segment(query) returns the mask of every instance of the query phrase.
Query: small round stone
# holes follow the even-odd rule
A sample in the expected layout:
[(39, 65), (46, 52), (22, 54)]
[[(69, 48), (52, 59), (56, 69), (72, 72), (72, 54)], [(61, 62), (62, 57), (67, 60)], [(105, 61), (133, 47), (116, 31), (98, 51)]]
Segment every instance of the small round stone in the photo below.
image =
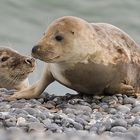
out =
[(26, 126), (27, 124), (26, 119), (22, 117), (18, 117), (20, 118), (17, 118), (17, 126)]
[(130, 97), (126, 97), (125, 99), (124, 97), (123, 103), (126, 104), (133, 104), (131, 105), (135, 104), (135, 98)]
[(25, 111), (29, 113), (27, 114), (34, 115), (32, 116), (36, 115), (37, 112), (35, 108), (26, 108)]
[(139, 116), (135, 117), (133, 124), (134, 123), (135, 124), (139, 124), (140, 126), (140, 116)]
[(83, 128), (82, 124), (75, 122), (71, 123), (73, 124), (75, 129), (78, 130), (83, 130)]
[(6, 119), (5, 122), (5, 123), (7, 127), (11, 127), (16, 126), (16, 118), (12, 117), (10, 119)]
[(124, 105), (119, 105), (117, 108), (117, 110), (123, 113), (129, 113), (130, 112), (130, 108)]
[(108, 108), (108, 113), (112, 114), (116, 114), (117, 112), (118, 111), (114, 108)]
[(140, 106), (138, 106), (134, 107), (131, 111), (133, 113), (139, 113), (140, 111)]
[(124, 127), (120, 126), (116, 126), (111, 128), (111, 132), (126, 132), (128, 130)]
[(114, 122), (112, 124), (112, 126), (120, 126), (127, 127), (127, 122), (123, 119), (118, 119), (114, 120)]
[(28, 123), (29, 131), (29, 132), (34, 131), (42, 132), (46, 130), (46, 129), (44, 125), (44, 124), (37, 122), (30, 122), (32, 123)]

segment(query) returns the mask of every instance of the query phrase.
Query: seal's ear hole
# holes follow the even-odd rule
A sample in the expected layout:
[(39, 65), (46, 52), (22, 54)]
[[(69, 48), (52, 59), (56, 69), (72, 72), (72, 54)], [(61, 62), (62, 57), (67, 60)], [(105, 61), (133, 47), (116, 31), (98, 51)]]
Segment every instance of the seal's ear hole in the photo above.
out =
[(74, 31), (72, 31), (71, 32), (74, 36)]
[(4, 62), (8, 60), (10, 58), (7, 56), (5, 56), (1, 58), (1, 62)]
[(64, 37), (60, 35), (56, 35), (58, 36), (55, 36), (55, 40), (61, 42), (64, 38)]

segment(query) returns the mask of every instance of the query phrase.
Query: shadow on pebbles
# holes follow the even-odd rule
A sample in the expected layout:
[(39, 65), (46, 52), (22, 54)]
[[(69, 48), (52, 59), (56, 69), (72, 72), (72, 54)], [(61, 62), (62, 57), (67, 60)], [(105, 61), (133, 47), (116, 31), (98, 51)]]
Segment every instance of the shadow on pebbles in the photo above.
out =
[[(66, 94), (65, 96), (60, 96), (50, 95), (44, 92), (43, 96), (38, 99), (33, 99), (27, 100), (23, 99), (15, 101), (8, 102), (3, 100), (1, 96), (0, 101), (0, 138), (3, 140), (11, 139), (12, 140), (21, 140), (28, 139), (30, 140), (35, 139), (46, 140), (44, 139), (53, 140), (66, 140), (81, 140), (86, 138), (88, 140), (119, 140), (136, 140), (140, 140), (140, 100), (133, 97), (129, 97), (125, 95), (117, 94), (119, 95), (97, 97), (99, 96), (75, 95)], [(11, 93), (4, 89), (2, 92), (6, 92)]]

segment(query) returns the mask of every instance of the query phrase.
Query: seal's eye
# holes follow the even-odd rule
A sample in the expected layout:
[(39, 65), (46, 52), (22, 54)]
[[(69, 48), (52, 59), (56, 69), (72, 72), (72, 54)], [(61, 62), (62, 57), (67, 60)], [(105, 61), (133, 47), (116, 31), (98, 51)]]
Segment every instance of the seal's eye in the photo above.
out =
[(4, 62), (8, 60), (10, 58), (7, 56), (5, 56), (1, 58), (1, 61)]
[(55, 35), (55, 40), (60, 42), (64, 39), (63, 36), (59, 35), (57, 35), (56, 37)]

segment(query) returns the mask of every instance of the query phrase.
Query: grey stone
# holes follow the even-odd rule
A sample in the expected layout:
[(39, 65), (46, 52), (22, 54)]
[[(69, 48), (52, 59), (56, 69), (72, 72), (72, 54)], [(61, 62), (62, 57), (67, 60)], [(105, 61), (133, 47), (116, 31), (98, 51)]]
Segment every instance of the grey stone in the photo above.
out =
[(136, 116), (133, 123), (135, 124), (135, 123), (140, 125), (140, 116)]
[(34, 99), (30, 99), (29, 102), (32, 104), (40, 105), (41, 104), (38, 100)]
[(43, 102), (44, 104), (44, 98), (41, 98), (37, 100), (42, 104)]
[(16, 108), (11, 112), (17, 114), (22, 114), (20, 113), (27, 115), (28, 115), (28, 112), (25, 110), (17, 108)]
[(117, 110), (123, 113), (129, 113), (130, 112), (130, 108), (124, 105), (119, 105), (117, 108)]
[(25, 111), (29, 113), (28, 114), (35, 116), (36, 116), (37, 112), (38, 113), (35, 108), (26, 108)]
[(77, 117), (76, 116), (75, 121), (83, 125), (86, 125), (88, 122), (81, 118)]
[(76, 131), (76, 129), (74, 128), (70, 128), (64, 127), (63, 129), (65, 134), (66, 132), (67, 134), (70, 133), (75, 133)]
[(8, 127), (16, 126), (16, 118), (12, 117), (10, 119), (6, 119), (5, 121), (5, 125)]
[(112, 120), (111, 119), (107, 119), (103, 124), (103, 125), (105, 128), (105, 130), (109, 131), (111, 129), (112, 125)]
[(80, 114), (76, 116), (80, 118), (81, 118), (86, 121), (89, 122), (90, 120), (90, 116), (92, 115), (88, 116), (87, 114)]
[(120, 126), (127, 127), (127, 122), (123, 119), (118, 119), (114, 120), (114, 122), (112, 124), (112, 126)]
[(137, 100), (131, 97), (126, 97), (125, 99), (124, 97), (123, 103), (126, 104), (133, 104), (131, 105), (135, 104), (135, 100)]
[(114, 108), (108, 108), (108, 111), (107, 112), (112, 114), (116, 114), (117, 112), (118, 111)]
[(101, 134), (106, 130), (106, 126), (102, 125), (103, 126), (98, 127), (97, 133), (100, 134)]
[(118, 97), (118, 101), (121, 105), (123, 102), (123, 97)]
[(41, 120), (45, 120), (46, 119), (46, 115), (44, 113), (40, 112), (36, 114), (36, 118), (40, 120), (41, 122)]
[(140, 106), (138, 106), (134, 107), (131, 111), (132, 113), (136, 113), (140, 112)]
[(140, 101), (138, 100), (136, 100), (133, 106), (136, 107), (136, 106), (140, 106)]
[(44, 124), (37, 122), (30, 122), (32, 123), (28, 123), (29, 132), (34, 131), (42, 132), (46, 130), (45, 126), (44, 125)]
[(73, 124), (75, 129), (79, 130), (83, 130), (83, 128), (82, 124), (75, 122), (71, 123)]
[(92, 127), (91, 127), (89, 131), (92, 132), (97, 133), (98, 129), (98, 128), (94, 126)]
[(106, 97), (102, 98), (102, 102), (104, 102), (110, 104), (114, 104), (119, 100), (115, 97), (114, 99), (114, 96), (104, 96)]
[(37, 123), (41, 122), (36, 118), (30, 115), (29, 114), (26, 118), (27, 122), (30, 122), (28, 123), (33, 122), (39, 122)]
[(99, 109), (101, 107), (99, 105), (95, 104), (91, 105), (91, 108), (94, 109)]
[(5, 119), (5, 115), (2, 113), (0, 113), (0, 120), (4, 120)]
[(48, 118), (42, 121), (45, 126), (47, 126), (51, 124), (52, 123), (51, 119)]
[(52, 131), (55, 132), (60, 129), (61, 129), (56, 123), (52, 123), (50, 124), (49, 124), (45, 126), (47, 129)]
[(11, 108), (24, 108), (25, 106), (26, 105), (22, 103), (18, 103), (16, 102), (12, 104), (11, 103)]
[(72, 108), (72, 109), (76, 109), (73, 111), (76, 111), (75, 113), (77, 114), (76, 112), (79, 112), (78, 111), (82, 113), (83, 112), (90, 112), (88, 113), (92, 112), (92, 110), (89, 106), (79, 105), (70, 105), (72, 106), (68, 106)]
[(116, 127), (112, 127), (110, 131), (113, 132), (126, 132), (128, 130), (124, 127), (120, 126), (114, 126)]

